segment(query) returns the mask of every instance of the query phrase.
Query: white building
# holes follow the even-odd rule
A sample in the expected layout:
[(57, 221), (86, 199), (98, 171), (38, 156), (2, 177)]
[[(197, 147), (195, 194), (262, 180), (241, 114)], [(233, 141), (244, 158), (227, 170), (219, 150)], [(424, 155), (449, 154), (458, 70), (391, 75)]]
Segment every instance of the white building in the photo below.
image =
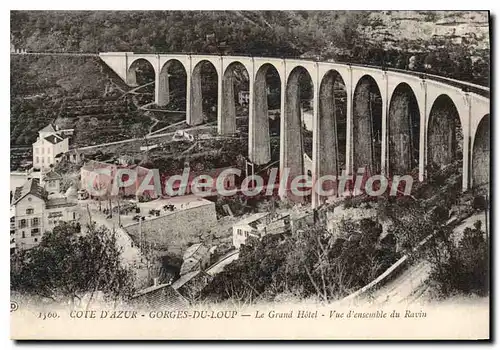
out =
[(11, 218), (11, 234), (14, 229), (15, 247), (16, 250), (26, 250), (34, 247), (39, 244), (44, 233), (51, 230), (62, 222), (70, 222), (78, 220), (79, 217), (76, 203), (70, 202), (66, 197), (49, 199), (47, 191), (41, 186), (38, 179), (34, 178), (25, 182), (23, 186), (17, 187), (12, 201), (13, 213), (13, 218)]
[(39, 131), (39, 135), (36, 142), (33, 145), (33, 168), (38, 169), (48, 169), (58, 161), (63, 154), (69, 151), (69, 142), (68, 135), (64, 130), (59, 130), (51, 124), (50, 124)]
[(233, 246), (238, 249), (239, 249), (241, 245), (245, 243), (249, 236), (260, 238), (260, 236), (257, 230), (255, 223), (259, 220), (267, 216), (269, 213), (257, 213), (241, 220), (233, 226)]
[(239, 249), (241, 245), (245, 243), (248, 237), (254, 237), (260, 239), (264, 236), (270, 234), (282, 234), (291, 231), (290, 219), (290, 215), (286, 214), (285, 215), (274, 213), (276, 214), (268, 213), (257, 213), (244, 218), (233, 226), (233, 246), (238, 249)]

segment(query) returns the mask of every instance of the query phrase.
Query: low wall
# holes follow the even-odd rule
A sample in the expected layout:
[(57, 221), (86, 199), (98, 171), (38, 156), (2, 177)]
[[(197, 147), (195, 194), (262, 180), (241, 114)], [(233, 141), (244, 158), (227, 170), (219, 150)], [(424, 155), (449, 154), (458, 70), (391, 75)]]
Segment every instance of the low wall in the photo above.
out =
[[(184, 251), (191, 243), (200, 242), (200, 233), (207, 231), (217, 222), (215, 207), (215, 203), (208, 203), (206, 204), (183, 210), (179, 210), (162, 216), (146, 220), (141, 223), (142, 229), (143, 248), (151, 244), (153, 249), (159, 251), (163, 251), (181, 258)], [(136, 245), (140, 246), (141, 232), (140, 234), (139, 223), (123, 227), (131, 237)]]
[(419, 242), (417, 246), (411, 252), (404, 255), (396, 262), (374, 280), (351, 294), (340, 300), (342, 302), (348, 301), (364, 297), (373, 290), (382, 286), (387, 282), (393, 278), (396, 278), (408, 265), (411, 254), (416, 252), (422, 248), (436, 233), (432, 233)]

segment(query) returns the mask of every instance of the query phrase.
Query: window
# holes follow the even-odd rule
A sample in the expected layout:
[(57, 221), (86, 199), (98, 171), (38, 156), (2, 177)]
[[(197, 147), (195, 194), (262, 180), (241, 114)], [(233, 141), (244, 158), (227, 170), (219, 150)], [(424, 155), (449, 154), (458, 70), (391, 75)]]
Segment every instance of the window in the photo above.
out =
[(48, 214), (48, 218), (54, 218), (61, 217), (63, 216), (63, 212), (51, 212)]
[(24, 228), (27, 226), (27, 222), (26, 219), (21, 219), (19, 222), (19, 228)]
[(31, 235), (34, 236), (40, 235), (40, 231), (39, 228), (33, 228), (31, 231)]
[(40, 161), (38, 155), (36, 158), (36, 163), (40, 163), (38, 162)]
[(36, 227), (39, 226), (39, 218), (33, 218), (31, 221), (31, 225), (32, 227)]
[(41, 163), (44, 164), (44, 157), (41, 157)]
[(22, 231), (22, 238), (25, 238), (25, 231)]
[(42, 146), (41, 150), (41, 154), (44, 154), (44, 148)]
[(39, 149), (37, 148), (35, 148), (35, 154), (38, 154), (39, 153)]
[(50, 154), (51, 152), (50, 148), (47, 148), (47, 154)]
[(34, 238), (34, 242), (38, 242), (38, 238)]
[(73, 220), (76, 220), (76, 214), (77, 213), (73, 212)]
[(34, 209), (33, 208), (29, 208), (27, 209), (26, 210), (26, 214), (29, 215), (34, 213)]

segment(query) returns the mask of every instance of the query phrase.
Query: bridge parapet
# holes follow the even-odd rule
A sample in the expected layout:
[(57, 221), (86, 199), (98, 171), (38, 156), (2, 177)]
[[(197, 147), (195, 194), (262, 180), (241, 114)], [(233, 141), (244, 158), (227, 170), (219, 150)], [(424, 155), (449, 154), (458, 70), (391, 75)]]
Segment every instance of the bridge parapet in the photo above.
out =
[(257, 66), (267, 63), (272, 64), (279, 71), (279, 66), (284, 63), (287, 67), (287, 73), (290, 73), (295, 67), (300, 66), (304, 67), (312, 77), (316, 75), (318, 66), (320, 79), (323, 75), (322, 73), (332, 69), (345, 72), (342, 76), (345, 81), (344, 75), (349, 67), (359, 75), (367, 74), (381, 76), (386, 72), (385, 74), (403, 76), (407, 79), (413, 79), (410, 77), (416, 77), (416, 79), (424, 79), (428, 81), (434, 81), (438, 82), (485, 97), (489, 97), (490, 89), (484, 86), (440, 76), (414, 71), (397, 69), (390, 67), (383, 67), (359, 64), (354, 64), (342, 62), (334, 62), (313, 60), (305, 58), (282, 58), (259, 56), (204, 54), (182, 53), (145, 53), (123, 52), (102, 52), (98, 55), (104, 60), (111, 58), (117, 59), (126, 56), (132, 62), (137, 59), (142, 58), (149, 60), (159, 59), (163, 63), (171, 59), (176, 59), (184, 63), (190, 59), (199, 62), (205, 60), (213, 63), (217, 63), (222, 61), (226, 62), (225, 67), (237, 60), (247, 67), (252, 61)]

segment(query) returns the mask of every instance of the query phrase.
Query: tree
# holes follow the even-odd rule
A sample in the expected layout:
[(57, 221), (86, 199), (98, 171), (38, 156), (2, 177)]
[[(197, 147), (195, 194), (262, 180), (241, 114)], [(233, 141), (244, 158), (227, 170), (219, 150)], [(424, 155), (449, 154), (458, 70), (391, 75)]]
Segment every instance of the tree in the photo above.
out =
[(53, 232), (47, 232), (43, 237), (40, 245), (30, 250), (21, 252), (12, 257), (11, 272), (11, 290), (51, 299), (60, 302), (68, 301), (73, 303), (77, 300), (81, 300), (84, 296), (89, 296), (88, 307), (98, 291), (102, 292), (105, 297), (116, 300), (130, 296), (133, 291), (133, 272), (122, 265), (121, 252), (117, 245), (115, 233), (110, 231), (104, 227), (88, 226), (85, 234), (79, 234), (79, 225), (65, 223), (54, 228)]
[(202, 292), (205, 297), (214, 300), (233, 298), (240, 301), (251, 302), (258, 298), (266, 300), (272, 299), (282, 293), (303, 297), (314, 295), (323, 300), (335, 300), (367, 284), (395, 262), (399, 256), (396, 253), (394, 247), (381, 247), (377, 242), (383, 228), (377, 223), (367, 218), (358, 222), (349, 221), (340, 226), (338, 234), (333, 235), (323, 227), (317, 226), (311, 227), (292, 236), (272, 235), (265, 236), (260, 240), (250, 237), (240, 249), (239, 259), (229, 265), (209, 283)]
[(431, 283), (435, 285), (439, 293), (445, 297), (455, 293), (461, 293), (468, 294), (473, 293), (482, 296), (487, 295), (489, 291), (489, 278), (488, 274), (489, 268), (489, 249), (484, 232), (481, 228), (481, 221), (477, 221), (472, 228), (465, 228), (463, 235), (458, 244), (455, 244), (450, 236), (450, 232), (443, 232), (443, 234), (437, 236), (434, 245), (435, 249), (430, 250), (427, 255), (428, 260), (433, 264), (430, 276)]

